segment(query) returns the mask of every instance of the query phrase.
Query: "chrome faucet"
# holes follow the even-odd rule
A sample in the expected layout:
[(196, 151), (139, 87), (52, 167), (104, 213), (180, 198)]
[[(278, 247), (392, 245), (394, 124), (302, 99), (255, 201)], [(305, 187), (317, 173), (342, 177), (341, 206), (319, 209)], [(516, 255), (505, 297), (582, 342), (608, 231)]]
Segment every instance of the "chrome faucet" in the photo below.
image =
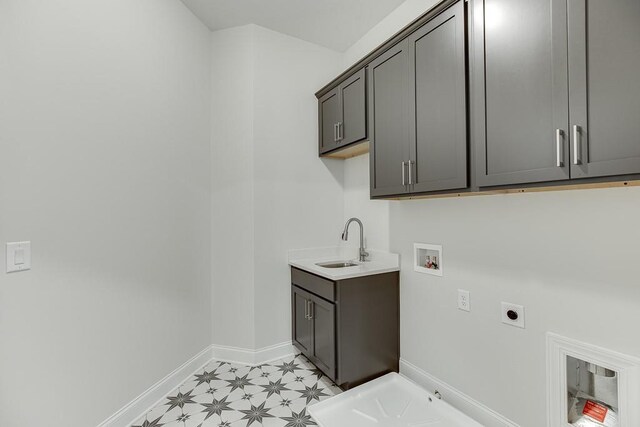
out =
[(347, 221), (344, 230), (342, 234), (342, 240), (347, 242), (348, 238), (348, 231), (349, 227), (352, 222), (358, 222), (360, 229), (360, 240), (359, 257), (359, 261), (362, 262), (366, 261), (366, 257), (370, 254), (366, 252), (364, 248), (364, 238), (363, 225), (361, 221), (357, 218), (352, 218)]

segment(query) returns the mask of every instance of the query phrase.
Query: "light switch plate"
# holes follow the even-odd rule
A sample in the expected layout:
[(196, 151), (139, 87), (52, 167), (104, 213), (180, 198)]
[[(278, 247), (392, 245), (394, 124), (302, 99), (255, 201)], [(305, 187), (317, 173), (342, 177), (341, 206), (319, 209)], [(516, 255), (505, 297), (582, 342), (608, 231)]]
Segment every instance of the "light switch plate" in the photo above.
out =
[(6, 272), (9, 273), (31, 270), (31, 242), (27, 241), (25, 242), (14, 242), (6, 244)]

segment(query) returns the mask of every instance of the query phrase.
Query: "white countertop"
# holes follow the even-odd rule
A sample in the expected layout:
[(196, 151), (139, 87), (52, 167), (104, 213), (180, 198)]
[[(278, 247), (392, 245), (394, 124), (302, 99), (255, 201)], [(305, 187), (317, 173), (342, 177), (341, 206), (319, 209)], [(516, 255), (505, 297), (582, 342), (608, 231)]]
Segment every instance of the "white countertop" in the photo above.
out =
[[(358, 248), (350, 247), (331, 247), (329, 248), (319, 248), (296, 250), (289, 251), (288, 256), (289, 265), (334, 281), (396, 271), (400, 271), (399, 256), (400, 255), (381, 251), (366, 249), (369, 254), (368, 261), (362, 262), (358, 262)], [(318, 263), (331, 262), (334, 261), (349, 261), (357, 263), (357, 266), (338, 268), (327, 268), (316, 265)]]

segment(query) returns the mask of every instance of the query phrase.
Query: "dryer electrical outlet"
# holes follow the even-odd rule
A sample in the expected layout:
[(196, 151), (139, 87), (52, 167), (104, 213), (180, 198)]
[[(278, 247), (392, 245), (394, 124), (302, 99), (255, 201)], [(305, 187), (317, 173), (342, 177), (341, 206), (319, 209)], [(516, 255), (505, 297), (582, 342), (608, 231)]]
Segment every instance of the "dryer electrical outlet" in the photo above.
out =
[(509, 325), (525, 329), (525, 312), (523, 306), (506, 302), (502, 302), (501, 310), (502, 322)]

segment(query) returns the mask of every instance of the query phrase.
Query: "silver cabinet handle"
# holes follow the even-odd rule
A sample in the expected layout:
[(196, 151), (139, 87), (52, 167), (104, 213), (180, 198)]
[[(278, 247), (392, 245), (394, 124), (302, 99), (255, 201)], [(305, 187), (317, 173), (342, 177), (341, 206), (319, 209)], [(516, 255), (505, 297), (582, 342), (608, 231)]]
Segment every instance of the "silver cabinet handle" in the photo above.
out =
[(406, 184), (406, 173), (405, 166), (406, 162), (403, 161), (402, 164), (402, 185), (405, 186)]
[(339, 125), (339, 136), (340, 140), (343, 140), (344, 138), (344, 126), (343, 122), (340, 122)]
[(334, 125), (334, 142), (337, 142), (338, 140), (338, 126), (336, 122)]
[(564, 165), (563, 154), (563, 133), (562, 129), (556, 129), (556, 166), (559, 167), (563, 167)]
[(338, 122), (337, 125), (338, 142), (339, 140), (340, 142), (343, 138), (342, 137), (342, 122)]
[(408, 185), (413, 185), (412, 169), (412, 165), (414, 162), (410, 160), (409, 162), (408, 160)]
[(580, 134), (581, 128), (577, 125), (573, 125), (573, 131), (574, 153), (574, 157), (573, 161), (574, 165), (580, 165), (581, 163), (581, 155), (580, 150), (581, 146), (580, 141)]
[(314, 315), (314, 306), (312, 301), (310, 299), (309, 304), (309, 320), (312, 320)]
[(308, 304), (308, 300), (305, 299), (305, 319), (309, 319)]

